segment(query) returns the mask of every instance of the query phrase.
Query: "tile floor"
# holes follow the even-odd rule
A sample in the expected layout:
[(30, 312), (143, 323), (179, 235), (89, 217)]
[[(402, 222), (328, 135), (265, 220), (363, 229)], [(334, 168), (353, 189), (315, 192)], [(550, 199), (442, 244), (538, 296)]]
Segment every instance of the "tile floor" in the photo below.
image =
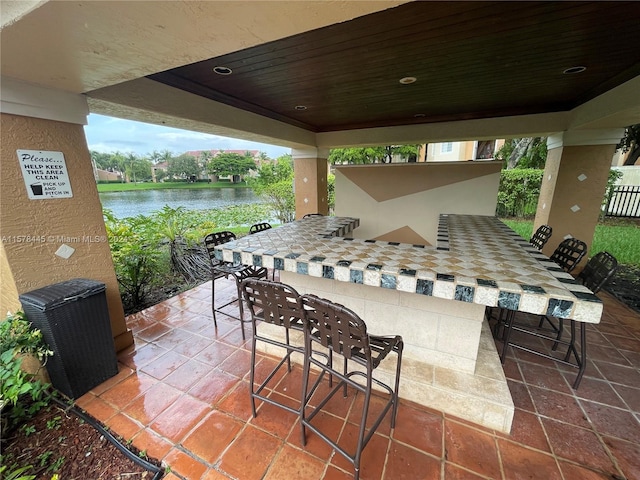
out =
[[(310, 432), (306, 448), (302, 448), (296, 416), (266, 404), (260, 405), (257, 418), (252, 418), (248, 392), (249, 342), (242, 340), (238, 322), (218, 314), (218, 329), (213, 326), (210, 307), (210, 282), (127, 318), (135, 337), (135, 346), (119, 354), (120, 373), (82, 397), (76, 403), (124, 438), (170, 467), (167, 479), (212, 480), (216, 479), (267, 480), (333, 480), (354, 478), (349, 464)], [(396, 426), (391, 432), (387, 418), (363, 453), (361, 479), (445, 479), (636, 480), (640, 479), (640, 316), (603, 291), (604, 313), (601, 324), (589, 325), (589, 364), (578, 392), (571, 389), (575, 371), (520, 351), (510, 353), (504, 366), (516, 407), (511, 435), (498, 433), (405, 401), (400, 404)], [(343, 401), (335, 402), (320, 420), (348, 446), (354, 429), (349, 412), (354, 403), (353, 394)], [(295, 366), (291, 374), (280, 376), (272, 394), (284, 400), (298, 392), (301, 368)], [(218, 300), (234, 293), (236, 287), (219, 279), (216, 284)], [(261, 357), (259, 369), (274, 364), (271, 358)]]

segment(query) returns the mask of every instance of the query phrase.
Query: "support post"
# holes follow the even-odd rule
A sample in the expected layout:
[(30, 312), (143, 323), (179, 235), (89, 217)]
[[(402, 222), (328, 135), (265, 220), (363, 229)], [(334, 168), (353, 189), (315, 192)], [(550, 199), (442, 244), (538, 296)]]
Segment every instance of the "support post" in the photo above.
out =
[(326, 216), (329, 212), (328, 205), (328, 194), (327, 179), (328, 165), (327, 161), (328, 155), (328, 150), (313, 149), (299, 150), (293, 150), (294, 168), (294, 182), (296, 215), (296, 219), (302, 218), (305, 214), (312, 213), (320, 213)]
[[(554, 228), (552, 237), (542, 250), (547, 255), (551, 255), (560, 242), (569, 236), (577, 238), (585, 242), (590, 249), (599, 218), (615, 147), (624, 133), (622, 129), (615, 130), (575, 131), (565, 132), (548, 137), (548, 153), (534, 225), (534, 230), (545, 223)], [(587, 262), (586, 255), (582, 262), (582, 266)]]
[[(121, 350), (133, 344), (133, 336), (126, 326), (122, 304), (93, 171), (92, 164), (83, 128), (88, 110), (84, 96), (50, 90), (13, 81), (3, 81), (2, 112), (0, 116), (0, 175), (2, 179), (0, 219), (2, 240), (0, 247), (0, 278), (3, 286), (0, 298), (1, 312), (15, 311), (21, 308), (19, 294), (74, 278), (87, 278), (105, 283), (109, 316), (116, 349)], [(30, 150), (46, 152), (62, 152), (72, 196), (63, 198), (30, 198), (18, 157), (17, 150)], [(71, 254), (65, 258), (58, 250), (63, 245), (67, 245)]]

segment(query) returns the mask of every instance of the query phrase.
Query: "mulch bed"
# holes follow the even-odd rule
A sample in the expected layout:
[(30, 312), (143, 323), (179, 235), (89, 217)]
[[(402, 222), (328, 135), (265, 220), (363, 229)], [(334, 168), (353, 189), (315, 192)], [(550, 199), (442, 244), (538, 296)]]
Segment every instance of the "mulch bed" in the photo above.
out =
[[(60, 480), (137, 480), (142, 479), (151, 480), (156, 473), (138, 464), (123, 453), (101, 433), (91, 425), (73, 413), (53, 404), (44, 408), (31, 419), (5, 436), (3, 431), (2, 448), (2, 464), (9, 466), (32, 466), (24, 475), (35, 475), (35, 480), (51, 480), (56, 473)], [(153, 465), (160, 466), (159, 460), (151, 459), (131, 445), (127, 445), (127, 449)]]

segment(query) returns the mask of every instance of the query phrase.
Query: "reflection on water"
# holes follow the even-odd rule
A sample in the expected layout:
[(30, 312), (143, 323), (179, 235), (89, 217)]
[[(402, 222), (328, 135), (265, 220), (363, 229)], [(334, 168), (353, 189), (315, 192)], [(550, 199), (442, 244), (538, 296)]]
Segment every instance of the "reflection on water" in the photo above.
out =
[(100, 198), (103, 208), (111, 210), (117, 218), (124, 218), (139, 215), (147, 215), (160, 210), (166, 205), (175, 208), (182, 206), (190, 210), (198, 210), (224, 207), (230, 205), (260, 203), (260, 200), (250, 188), (212, 188), (210, 189), (180, 189), (146, 190), (123, 192), (111, 192), (99, 193)]

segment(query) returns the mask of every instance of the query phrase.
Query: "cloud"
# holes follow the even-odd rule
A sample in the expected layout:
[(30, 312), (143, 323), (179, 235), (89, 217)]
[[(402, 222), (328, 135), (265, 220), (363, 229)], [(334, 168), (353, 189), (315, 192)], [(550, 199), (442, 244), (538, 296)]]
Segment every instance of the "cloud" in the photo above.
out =
[(204, 133), (187, 131), (177, 131), (173, 132), (164, 132), (156, 134), (158, 138), (165, 139), (169, 142), (177, 142), (185, 140), (209, 140), (209, 142), (212, 138), (222, 138), (220, 137), (216, 137)]
[(168, 150), (176, 154), (197, 150), (258, 150), (267, 153), (272, 159), (291, 152), (288, 148), (190, 131), (126, 120), (94, 114), (90, 114), (88, 118), (88, 124), (84, 127), (89, 149), (105, 153), (119, 152), (124, 153), (134, 153), (138, 155), (146, 155), (154, 151), (161, 151)]

